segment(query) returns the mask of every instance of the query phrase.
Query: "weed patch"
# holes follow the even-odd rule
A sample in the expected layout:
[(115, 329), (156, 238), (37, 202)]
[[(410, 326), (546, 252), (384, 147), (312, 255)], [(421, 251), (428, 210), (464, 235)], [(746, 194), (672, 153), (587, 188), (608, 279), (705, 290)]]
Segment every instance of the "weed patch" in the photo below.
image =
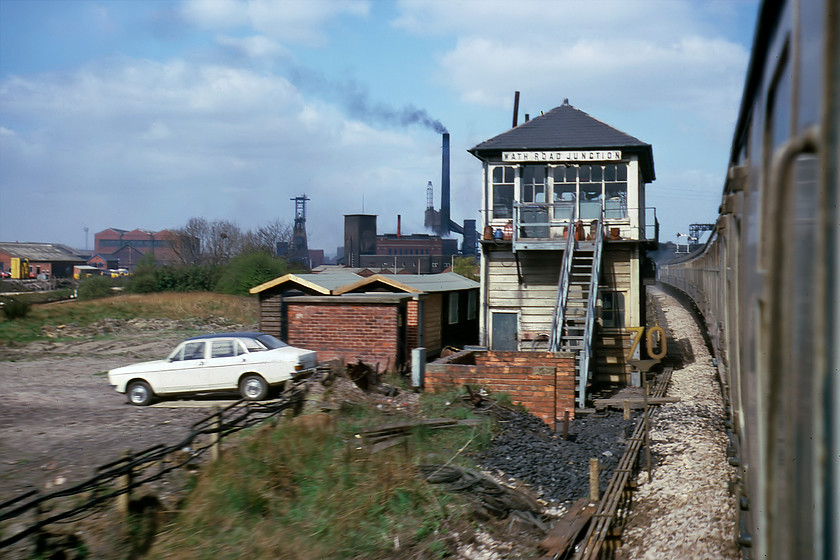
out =
[(308, 559), (397, 558), (399, 550), (411, 550), (414, 558), (442, 558), (452, 553), (450, 542), (440, 542), (435, 535), (469, 516), (462, 500), (429, 485), (416, 475), (416, 463), (433, 451), (453, 457), (477, 441), (476, 430), (490, 432), (490, 425), (439, 431), (415, 428), (407, 445), (372, 454), (365, 450), (358, 435), (362, 429), (395, 419), (371, 410), (363, 412), (363, 407), (348, 407), (337, 422), (328, 426), (282, 423), (277, 428), (256, 430), (200, 476), (175, 526), (161, 537), (151, 553), (151, 558), (259, 558)]
[(255, 298), (206, 292), (132, 294), (88, 301), (75, 301), (52, 304), (33, 306), (27, 315), (12, 321), (4, 317), (0, 318), (0, 345), (14, 346), (44, 339), (44, 326), (71, 325), (84, 327), (105, 319), (131, 320), (140, 318), (149, 319), (163, 318), (177, 320), (212, 319), (223, 318), (229, 323), (249, 325), (258, 322), (258, 303)]

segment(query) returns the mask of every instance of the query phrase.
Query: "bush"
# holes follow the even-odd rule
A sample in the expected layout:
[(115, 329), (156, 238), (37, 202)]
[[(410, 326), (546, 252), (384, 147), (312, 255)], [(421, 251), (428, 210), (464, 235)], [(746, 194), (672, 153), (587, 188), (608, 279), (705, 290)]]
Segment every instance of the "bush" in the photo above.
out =
[(81, 280), (79, 285), (77, 294), (79, 300), (90, 300), (104, 298), (113, 295), (112, 287), (114, 283), (110, 277), (100, 276), (90, 276)]
[(224, 293), (235, 295), (248, 295), (251, 288), (284, 275), (289, 271), (286, 260), (267, 253), (255, 251), (241, 254), (236, 256), (226, 265), (214, 290)]
[(3, 303), (2, 308), (4, 316), (9, 320), (21, 319), (27, 316), (31, 308), (31, 304), (25, 301), (13, 298), (3, 298), (2, 303)]
[(189, 265), (187, 266), (167, 266), (156, 269), (154, 273), (155, 283), (155, 291), (175, 291), (179, 292), (190, 291), (213, 291), (221, 275), (219, 267), (212, 265)]
[(127, 286), (128, 291), (132, 293), (146, 294), (158, 291), (157, 286), (156, 274), (157, 262), (153, 255), (148, 254), (143, 256), (132, 270)]

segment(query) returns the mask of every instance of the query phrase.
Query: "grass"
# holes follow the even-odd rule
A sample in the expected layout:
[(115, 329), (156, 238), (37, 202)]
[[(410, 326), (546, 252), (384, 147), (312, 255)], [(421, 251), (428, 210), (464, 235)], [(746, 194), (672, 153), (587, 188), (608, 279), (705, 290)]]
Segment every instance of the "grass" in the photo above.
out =
[(104, 319), (164, 318), (180, 320), (222, 318), (233, 323), (249, 325), (258, 322), (258, 302), (254, 298), (206, 292), (189, 292), (185, 293), (159, 293), (143, 295), (133, 294), (88, 301), (74, 301), (33, 306), (27, 317), (11, 321), (0, 315), (0, 345), (14, 346), (44, 339), (42, 328), (48, 325), (54, 326), (72, 324), (83, 327)]
[[(467, 525), (469, 513), (460, 499), (426, 483), (415, 474), (415, 465), (426, 461), (433, 450), (441, 462), (470, 463), (466, 454), (490, 439), (490, 420), (478, 427), (436, 431), (416, 430), (408, 444), (371, 455), (362, 449), (356, 436), (362, 428), (394, 421), (394, 416), (384, 416), (373, 409), (364, 415), (355, 407), (350, 414), (342, 415), (330, 426), (306, 427), (287, 421), (274, 428), (259, 429), (203, 472), (174, 525), (160, 537), (149, 558), (208, 559), (339, 559), (444, 558), (453, 552), (443, 536), (454, 526)], [(459, 416), (469, 416), (453, 404), (450, 411)], [(438, 395), (429, 395), (434, 399), (446, 399)]]

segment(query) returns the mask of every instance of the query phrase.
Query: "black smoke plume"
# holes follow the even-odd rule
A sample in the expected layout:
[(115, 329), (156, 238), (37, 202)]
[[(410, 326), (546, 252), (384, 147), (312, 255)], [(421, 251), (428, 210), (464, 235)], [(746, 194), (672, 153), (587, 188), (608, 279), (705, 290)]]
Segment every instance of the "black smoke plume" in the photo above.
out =
[(354, 81), (350, 81), (343, 83), (332, 82), (310, 69), (296, 68), (293, 73), (292, 80), (296, 86), (318, 95), (328, 97), (343, 106), (350, 116), (371, 124), (375, 123), (403, 127), (415, 125), (419, 125), (432, 130), (439, 134), (447, 133), (447, 129), (440, 121), (431, 117), (426, 110), (417, 108), (410, 104), (400, 108), (394, 107), (384, 103), (371, 101), (366, 89)]

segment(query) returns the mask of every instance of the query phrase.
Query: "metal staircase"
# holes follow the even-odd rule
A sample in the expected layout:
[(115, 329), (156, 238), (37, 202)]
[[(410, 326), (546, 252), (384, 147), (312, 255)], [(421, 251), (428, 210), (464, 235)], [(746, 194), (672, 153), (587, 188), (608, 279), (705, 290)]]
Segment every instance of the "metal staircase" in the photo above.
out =
[(591, 367), (594, 329), (603, 243), (603, 214), (594, 228), (594, 238), (586, 241), (575, 241), (574, 231), (569, 231), (559, 282), (549, 346), (550, 350), (571, 352), (575, 353), (575, 375), (577, 387), (577, 405), (584, 408), (586, 401), (586, 389), (591, 377)]

